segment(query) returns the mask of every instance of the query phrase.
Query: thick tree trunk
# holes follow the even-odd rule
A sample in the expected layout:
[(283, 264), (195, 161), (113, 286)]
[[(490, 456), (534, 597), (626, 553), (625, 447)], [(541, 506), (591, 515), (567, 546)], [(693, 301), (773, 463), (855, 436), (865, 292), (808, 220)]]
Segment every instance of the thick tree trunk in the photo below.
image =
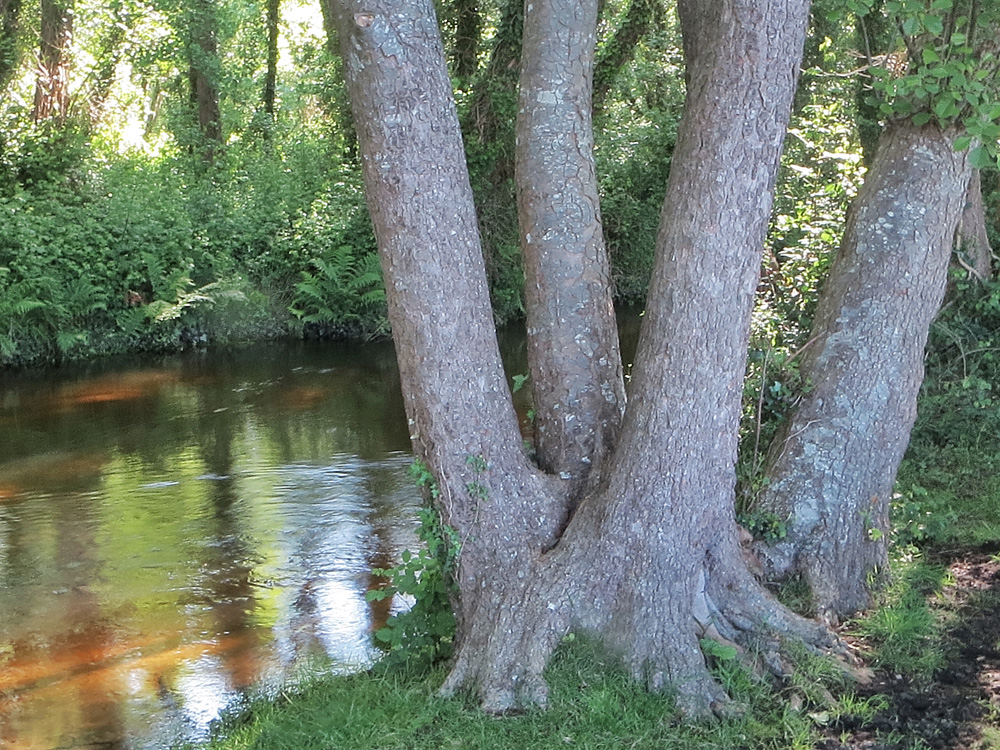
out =
[(21, 0), (0, 0), (0, 93), (4, 90), (10, 81), (20, 62), (18, 51), (18, 36), (21, 4)]
[(501, 712), (546, 702), (542, 671), (554, 647), (570, 627), (594, 632), (617, 648), (637, 676), (654, 689), (676, 686), (686, 709), (703, 714), (725, 699), (699, 651), (699, 635), (747, 641), (787, 633), (814, 643), (831, 643), (826, 629), (792, 615), (769, 597), (747, 572), (737, 545), (733, 508), (736, 442), (749, 323), (775, 174), (793, 94), (808, 12), (808, 0), (788, 0), (760, 6), (750, 0), (710, 3), (687, 0), (680, 5), (691, 63), (691, 87), (679, 133), (658, 242), (658, 257), (631, 395), (618, 444), (598, 489), (585, 498), (560, 537), (569, 502), (563, 481), (535, 470), (522, 455), (515, 415), (501, 368), (458, 124), (431, 0), (337, 0), (336, 18), (359, 138), (367, 194), (387, 284), (387, 297), (414, 448), (439, 481), (438, 509), (463, 541), (457, 581), (461, 595), (455, 663), (442, 691), (473, 690), (487, 710)]
[(263, 96), (264, 111), (273, 118), (275, 111), (275, 104), (277, 84), (278, 43), (279, 31), (279, 16), (280, 0), (266, 0), (267, 64)]
[(958, 249), (961, 264), (982, 283), (992, 279), (993, 252), (987, 232), (985, 207), (982, 192), (980, 170), (973, 170), (967, 191), (958, 232)]
[(541, 469), (567, 479), (570, 494), (576, 498), (586, 485), (591, 468), (603, 458), (616, 439), (625, 402), (624, 385), (610, 282), (610, 267), (603, 239), (591, 124), (591, 84), (597, 16), (596, 1), (556, 0), (526, 5), (516, 138), (515, 168), (527, 307), (528, 359), (535, 402), (535, 447)]
[(760, 507), (787, 519), (787, 537), (773, 548), (761, 548), (769, 570), (776, 574), (802, 573), (811, 586), (818, 609), (830, 621), (864, 608), (869, 601), (866, 574), (885, 565), (889, 504), (896, 472), (906, 447), (916, 412), (916, 400), (923, 376), (923, 358), (928, 329), (943, 297), (948, 263), (970, 173), (966, 153), (953, 151), (954, 133), (897, 123), (883, 132), (872, 167), (849, 215), (842, 244), (820, 298), (810, 343), (801, 366), (802, 379), (812, 385), (796, 413), (772, 446), (767, 474), (769, 483), (760, 499)]
[(49, 120), (64, 121), (68, 113), (69, 97), (70, 46), (73, 32), (73, 0), (41, 0), (41, 34), (38, 71), (34, 102), (33, 118), (37, 123)]
[(541, 674), (548, 657), (569, 628), (593, 632), (620, 652), (635, 676), (653, 688), (676, 687), (683, 707), (696, 715), (716, 708), (726, 698), (708, 674), (698, 640), (701, 635), (747, 642), (780, 632), (816, 643), (831, 643), (826, 629), (790, 614), (766, 594), (748, 574), (738, 549), (733, 516), (736, 441), (750, 316), (771, 197), (804, 37), (808, 2), (777, 3), (763, 10), (750, 3), (704, 4), (691, 0), (680, 5), (691, 83), (675, 150), (658, 242), (658, 256), (621, 436), (599, 490), (584, 499), (555, 548), (536, 559), (525, 579), (509, 579), (504, 605), (472, 621), (443, 690), (475, 689), (485, 709), (502, 712), (546, 701), (546, 690)]
[(333, 7), (360, 146), (367, 197), (386, 281), (388, 308), (415, 453), (427, 464), (442, 488), (438, 506), (444, 521), (458, 530), (464, 540), (458, 579), (460, 589), (459, 636), (475, 617), (488, 617), (499, 608), (507, 580), (525, 575), (528, 560), (554, 543), (556, 531), (564, 516), (564, 501), (557, 483), (532, 468), (522, 452), (519, 428), (499, 355), (476, 220), (459, 127), (439, 32), (430, 0), (344, 0)]

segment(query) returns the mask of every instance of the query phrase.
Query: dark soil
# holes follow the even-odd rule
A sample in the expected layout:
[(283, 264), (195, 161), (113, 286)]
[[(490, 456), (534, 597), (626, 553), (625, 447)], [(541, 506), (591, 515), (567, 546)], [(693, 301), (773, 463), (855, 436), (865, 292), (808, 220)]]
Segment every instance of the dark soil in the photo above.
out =
[(1000, 557), (995, 550), (933, 552), (933, 560), (948, 567), (955, 581), (934, 594), (934, 607), (953, 613), (948, 621), (955, 623), (945, 634), (946, 666), (927, 684), (917, 684), (902, 675), (878, 673), (870, 684), (858, 690), (862, 698), (881, 693), (889, 700), (888, 707), (866, 722), (847, 715), (828, 728), (827, 737), (817, 746), (818, 750), (983, 750), (1000, 747)]

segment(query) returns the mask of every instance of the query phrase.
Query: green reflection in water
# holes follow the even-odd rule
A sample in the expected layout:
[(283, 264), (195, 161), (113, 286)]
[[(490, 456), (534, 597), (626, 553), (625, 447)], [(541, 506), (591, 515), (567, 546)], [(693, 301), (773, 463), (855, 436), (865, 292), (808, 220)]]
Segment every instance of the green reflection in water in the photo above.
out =
[(411, 546), (416, 495), (406, 476), (408, 441), (391, 348), (346, 349), (304, 346), (167, 358), (138, 366), (107, 363), (0, 382), (0, 746), (12, 748), (50, 748), (102, 742), (111, 747), (161, 747), (183, 735), (197, 734), (237, 690), (286, 677), (302, 659), (321, 657), (338, 669), (356, 668), (373, 658), (368, 631), (389, 612), (372, 610), (364, 599), (372, 566), (391, 564), (402, 547)]

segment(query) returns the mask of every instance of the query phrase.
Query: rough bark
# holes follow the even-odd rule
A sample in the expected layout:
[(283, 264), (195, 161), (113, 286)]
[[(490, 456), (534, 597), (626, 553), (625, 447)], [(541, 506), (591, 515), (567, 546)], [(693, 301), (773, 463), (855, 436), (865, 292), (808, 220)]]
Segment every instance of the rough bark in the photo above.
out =
[(545, 703), (547, 690), (541, 674), (553, 649), (570, 627), (593, 632), (617, 648), (636, 676), (654, 689), (676, 687), (685, 709), (704, 714), (726, 699), (707, 671), (698, 636), (718, 637), (744, 643), (789, 634), (813, 643), (831, 643), (827, 630), (782, 609), (748, 574), (738, 549), (733, 511), (736, 442), (749, 323), (771, 197), (794, 87), (808, 12), (807, 0), (787, 0), (762, 6), (751, 0), (681, 2), (682, 25), (692, 29), (691, 86), (679, 132), (658, 241), (658, 259), (622, 433), (599, 487), (585, 498), (560, 536), (568, 501), (562, 482), (533, 468), (522, 455), (516, 420), (499, 360), (469, 183), (442, 47), (430, 0), (338, 0), (335, 12), (361, 151), (368, 201), (379, 246), (413, 446), (440, 482), (439, 510), (463, 540), (458, 580), (461, 597), (456, 658), (442, 691), (472, 690), (488, 711), (502, 712)]
[(591, 85), (597, 17), (596, 1), (554, 0), (526, 5), (516, 134), (515, 169), (527, 309), (528, 360), (535, 401), (535, 448), (541, 469), (564, 478), (574, 498), (586, 487), (591, 467), (599, 463), (615, 440), (625, 402), (624, 385), (610, 281), (610, 266), (603, 240), (591, 125)]
[(990, 281), (992, 277), (993, 250), (987, 232), (985, 207), (982, 192), (981, 178), (979, 170), (974, 170), (966, 193), (964, 206), (958, 230), (958, 240), (959, 262), (980, 282)]
[(36, 122), (52, 120), (64, 121), (68, 113), (69, 97), (70, 48), (73, 31), (73, 0), (41, 0), (41, 28), (38, 69), (34, 101), (33, 118)]
[(750, 316), (774, 180), (791, 103), (808, 10), (808, 2), (775, 3), (762, 10), (751, 3), (702, 4), (691, 0), (680, 5), (691, 83), (676, 146), (658, 240), (658, 253), (622, 433), (599, 489), (585, 498), (556, 546), (531, 565), (525, 584), (511, 580), (503, 606), (472, 622), (443, 690), (474, 689), (487, 710), (503, 712), (545, 702), (547, 693), (541, 674), (549, 655), (568, 629), (591, 631), (617, 649), (636, 677), (653, 689), (675, 688), (685, 709), (698, 715), (717, 708), (726, 698), (707, 672), (698, 637), (719, 637), (746, 643), (766, 634), (789, 634), (812, 643), (831, 643), (827, 631), (784, 610), (749, 576), (737, 547), (733, 514), (736, 438)]
[(811, 386), (790, 422), (772, 446), (767, 474), (769, 482), (759, 502), (762, 508), (787, 519), (787, 537), (774, 547), (760, 549), (773, 574), (801, 573), (810, 584), (819, 612), (832, 621), (868, 605), (867, 574), (885, 566), (889, 505), (896, 471), (906, 447), (916, 412), (916, 400), (923, 375), (923, 358), (928, 329), (944, 294), (948, 262), (970, 174), (966, 153), (953, 151), (954, 133), (898, 123), (883, 131), (872, 167), (849, 215), (842, 244), (818, 303), (811, 342), (801, 365), (802, 378)]
[(555, 482), (531, 467), (521, 450), (518, 424), (500, 359), (458, 119), (433, 8), (429, 0), (378, 1), (342, 0), (333, 7), (359, 141), (367, 197), (386, 281), (388, 306), (414, 451), (428, 466), (441, 486), (440, 509), (444, 520), (465, 538), (458, 578), (460, 589), (459, 638), (471, 620), (497, 610), (506, 579), (525, 574), (525, 561), (553, 543), (564, 510)]
[(21, 4), (21, 0), (0, 0), (0, 93), (4, 90), (11, 79), (19, 64), (18, 36)]
[(266, 0), (267, 62), (263, 95), (263, 101), (265, 112), (273, 118), (275, 111), (275, 104), (277, 84), (278, 43), (279, 31), (279, 16), (280, 0)]

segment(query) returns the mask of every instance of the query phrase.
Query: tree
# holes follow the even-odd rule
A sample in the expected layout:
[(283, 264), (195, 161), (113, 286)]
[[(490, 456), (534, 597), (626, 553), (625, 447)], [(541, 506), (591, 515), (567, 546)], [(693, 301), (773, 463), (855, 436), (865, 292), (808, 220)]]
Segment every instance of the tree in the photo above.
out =
[(221, 65), (218, 53), (218, 22), (214, 0), (192, 0), (186, 11), (186, 44), (190, 100), (202, 138), (205, 159), (211, 162), (222, 140), (221, 114), (218, 89)]
[(565, 477), (572, 507), (586, 486), (591, 467), (601, 464), (617, 436), (625, 401), (620, 352), (610, 284), (610, 266), (603, 238), (593, 146), (591, 94), (598, 5), (574, 0), (529, 3), (525, 9), (515, 155), (515, 170), (527, 313), (529, 369), (535, 398), (535, 447), (539, 466), (549, 474)]
[(36, 122), (52, 120), (63, 121), (68, 114), (69, 98), (70, 47), (73, 31), (73, 0), (41, 0), (41, 26), (39, 60), (34, 101), (33, 117)]
[(804, 574), (818, 608), (831, 622), (868, 606), (867, 575), (887, 565), (888, 513), (895, 477), (916, 415), (916, 401), (923, 376), (923, 359), (928, 330), (943, 297), (951, 249), (969, 177), (968, 154), (953, 150), (955, 132), (897, 122), (884, 131), (864, 185), (848, 217), (842, 244), (820, 298), (809, 343), (801, 365), (801, 376), (811, 387), (772, 447), (760, 507), (787, 522), (787, 535), (775, 546), (761, 550), (772, 575)]
[(277, 81), (278, 43), (279, 31), (279, 14), (280, 0), (267, 0), (266, 7), (267, 53), (267, 63), (263, 95), (264, 111), (273, 118), (275, 113), (275, 104)]
[[(631, 388), (619, 437), (599, 473), (601, 481), (572, 511), (571, 483), (537, 469), (525, 457), (496, 343), (476, 220), (444, 55), (431, 4), (425, 0), (365, 3), (343, 0), (335, 8), (346, 77), (359, 136), (367, 198), (377, 237), (413, 446), (438, 481), (437, 508), (462, 541), (457, 578), (457, 653), (443, 691), (473, 690), (487, 711), (503, 712), (546, 701), (542, 671), (552, 650), (570, 628), (591, 632), (619, 651), (635, 676), (654, 689), (675, 687), (686, 710), (698, 714), (719, 708), (726, 698), (707, 670), (699, 636), (757, 643), (768, 654), (775, 636), (789, 634), (815, 644), (833, 644), (829, 631), (782, 608), (748, 573), (739, 549), (733, 513), (736, 440), (750, 316), (771, 196), (809, 14), (805, 0), (765, 4), (744, 0), (708, 4), (686, 0), (679, 6), (690, 82), (662, 216), (657, 260)], [(577, 78), (567, 75), (521, 97), (559, 101)], [(545, 280), (546, 302), (576, 281), (560, 266)], [(573, 38), (585, 37), (589, 10), (565, 19)], [(581, 346), (578, 358), (600, 356)], [(559, 370), (541, 377), (562, 379)]]
[(959, 261), (980, 282), (989, 281), (992, 277), (993, 252), (987, 231), (986, 218), (986, 211), (983, 198), (980, 171), (974, 169), (967, 191), (961, 219), (959, 225), (957, 249)]
[(0, 0), (0, 91), (5, 89), (19, 63), (18, 39), (19, 21), (21, 6), (21, 0)]
[[(891, 27), (901, 29), (905, 68), (872, 68), (876, 89), (871, 101), (886, 120), (864, 186), (849, 214), (841, 247), (822, 293), (801, 370), (810, 389), (772, 447), (760, 507), (787, 522), (787, 536), (771, 548), (760, 547), (771, 574), (801, 573), (811, 586), (817, 609), (830, 622), (864, 608), (869, 603), (868, 576), (886, 565), (889, 504), (896, 475), (916, 416), (916, 402), (923, 376), (923, 356), (929, 328), (944, 294), (948, 265), (974, 164), (996, 159), (986, 146), (1000, 137), (1000, 109), (989, 104), (997, 92), (994, 70), (1000, 9), (972, 0), (926, 4), (887, 0)], [(983, 144), (969, 151), (975, 137)]]

